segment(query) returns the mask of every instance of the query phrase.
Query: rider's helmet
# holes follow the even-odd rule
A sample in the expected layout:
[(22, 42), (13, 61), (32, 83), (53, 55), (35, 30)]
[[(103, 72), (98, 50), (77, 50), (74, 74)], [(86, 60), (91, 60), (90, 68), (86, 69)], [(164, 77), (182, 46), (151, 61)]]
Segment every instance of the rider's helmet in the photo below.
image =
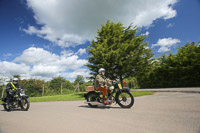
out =
[(18, 84), (19, 81), (18, 78), (13, 78), (13, 84)]
[(106, 71), (105, 70), (104, 68), (100, 68), (98, 72), (101, 74), (101, 73)]

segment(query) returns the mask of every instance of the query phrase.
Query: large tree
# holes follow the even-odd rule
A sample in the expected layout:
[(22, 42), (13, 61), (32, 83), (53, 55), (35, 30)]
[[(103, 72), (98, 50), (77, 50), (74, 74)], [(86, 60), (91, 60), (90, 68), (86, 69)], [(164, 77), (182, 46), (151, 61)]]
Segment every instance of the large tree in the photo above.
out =
[(148, 66), (149, 66), (151, 61), (151, 57), (153, 56), (152, 50), (147, 47), (148, 43), (144, 41), (146, 37), (145, 35), (137, 35), (137, 28), (131, 25), (128, 27), (124, 27), (122, 23), (115, 23), (108, 20), (107, 23), (102, 25), (101, 27), (102, 28), (97, 30), (97, 36), (91, 42), (91, 46), (88, 47), (89, 54), (91, 55), (88, 59), (88, 63), (86, 66), (91, 70), (91, 74), (94, 76), (90, 78), (94, 78), (97, 74), (98, 73), (98, 69), (102, 67), (106, 69), (106, 76), (107, 76), (112, 79), (120, 79), (121, 82), (123, 79), (131, 76), (135, 76), (139, 74), (141, 75), (142, 74), (146, 71)]

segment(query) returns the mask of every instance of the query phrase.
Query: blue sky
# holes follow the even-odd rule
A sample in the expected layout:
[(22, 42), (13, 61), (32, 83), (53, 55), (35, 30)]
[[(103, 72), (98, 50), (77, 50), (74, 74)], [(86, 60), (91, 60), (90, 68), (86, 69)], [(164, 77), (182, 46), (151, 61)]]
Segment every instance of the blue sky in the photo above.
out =
[(20, 74), (24, 78), (35, 78), (49, 80), (53, 77), (60, 76), (64, 77), (72, 82), (77, 75), (89, 76), (89, 70), (84, 66), (87, 62), (88, 55), (86, 49), (89, 45), (91, 40), (96, 36), (96, 32), (102, 23), (104, 23), (109, 19), (115, 22), (122, 22), (126, 27), (132, 23), (138, 26), (138, 34), (146, 34), (149, 45), (148, 47), (153, 49), (156, 58), (164, 53), (168, 54), (170, 50), (175, 54), (177, 51), (177, 45), (182, 46), (188, 42), (195, 42), (200, 41), (200, 0), (145, 0), (127, 0), (126, 3), (121, 0), (108, 0), (104, 1), (98, 0), (94, 1), (90, 0), (84, 0), (80, 1), (76, 0), (56, 0), (47, 0), (43, 1), (33, 0), (0, 0), (0, 76), (2, 78), (10, 77), (14, 74)]

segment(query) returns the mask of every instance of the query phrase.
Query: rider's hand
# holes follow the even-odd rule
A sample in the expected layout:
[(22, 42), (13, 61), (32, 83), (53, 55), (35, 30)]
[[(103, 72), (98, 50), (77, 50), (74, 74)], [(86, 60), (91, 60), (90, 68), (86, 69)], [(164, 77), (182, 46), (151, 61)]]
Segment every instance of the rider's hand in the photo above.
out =
[(9, 90), (9, 94), (12, 95), (13, 93), (12, 89), (10, 92)]
[(11, 90), (10, 89), (9, 94), (13, 95), (15, 92), (15, 90)]

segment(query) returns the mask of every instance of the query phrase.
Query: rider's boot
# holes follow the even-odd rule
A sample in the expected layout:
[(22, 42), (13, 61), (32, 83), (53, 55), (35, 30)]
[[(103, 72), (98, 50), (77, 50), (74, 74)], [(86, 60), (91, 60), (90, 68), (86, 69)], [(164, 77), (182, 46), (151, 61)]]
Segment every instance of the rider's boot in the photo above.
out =
[(109, 103), (105, 97), (104, 95), (103, 100), (103, 104), (109, 104)]

